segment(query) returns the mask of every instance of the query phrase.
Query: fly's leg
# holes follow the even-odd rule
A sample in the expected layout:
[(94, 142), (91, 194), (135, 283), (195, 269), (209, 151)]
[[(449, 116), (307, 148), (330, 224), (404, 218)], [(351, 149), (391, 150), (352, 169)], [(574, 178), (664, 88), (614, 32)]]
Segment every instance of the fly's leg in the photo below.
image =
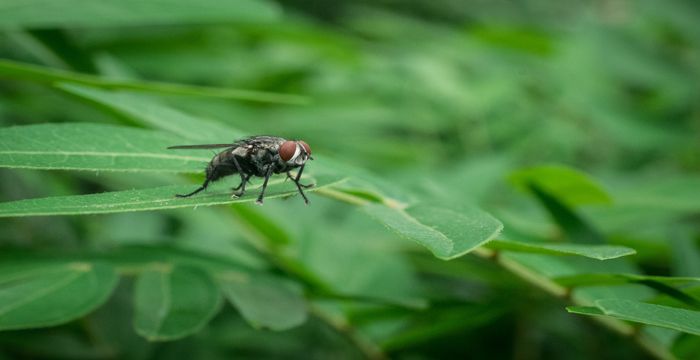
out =
[(263, 203), (264, 195), (268, 182), (269, 179), (272, 174), (274, 167), (274, 163), (273, 163), (269, 165), (267, 170), (265, 176), (262, 188), (260, 193), (256, 201), (257, 204), (262, 205)]
[(236, 198), (242, 196), (245, 192), (245, 188), (247, 183), (249, 183), (249, 178), (250, 180), (251, 175), (244, 175), (241, 180), (241, 183), (236, 187), (231, 189), (235, 192), (232, 194), (232, 198)]
[(296, 177), (292, 176), (290, 172), (287, 172), (287, 178), (284, 180), (290, 179), (295, 182), (295, 184), (305, 189), (306, 189), (310, 188), (314, 186), (314, 184), (301, 184), (299, 181), (305, 165), (302, 165)]
[(186, 198), (196, 194), (206, 189), (210, 181), (210, 178), (207, 178), (201, 186), (197, 189), (190, 193), (186, 194), (176, 194), (175, 196), (179, 198)]
[(204, 190), (205, 190), (208, 185), (209, 180), (206, 180), (202, 186), (190, 193), (186, 194), (176, 194), (175, 196), (179, 198), (186, 198), (196, 194)]
[[(245, 175), (241, 167), (236, 159), (236, 155), (232, 155), (231, 159), (232, 159), (233, 162), (235, 167), (241, 178), (241, 183), (244, 190), (245, 187), (244, 183), (250, 178), (250, 175)], [(238, 190), (241, 186), (240, 184), (239, 187), (238, 187), (233, 190)]]
[(309, 205), (309, 201), (302, 189), (303, 188), (308, 188), (313, 186), (313, 184), (305, 185), (300, 183), (299, 180), (301, 177), (302, 173), (304, 169), (304, 165), (302, 165), (296, 177), (292, 177), (290, 173), (288, 171), (287, 173), (287, 177), (293, 180), (296, 185), (299, 192), (302, 197), (303, 197), (305, 204)]
[(251, 176), (250, 174), (244, 174), (242, 169), (237, 160), (234, 154), (231, 158), (235, 167), (241, 178), (241, 183), (236, 187), (231, 189), (235, 192), (230, 197), (235, 198), (242, 196), (245, 192), (246, 183), (248, 183)]
[(231, 189), (235, 191), (242, 188), (245, 189), (245, 185), (246, 183), (250, 183), (249, 178), (250, 180), (251, 175), (245, 175), (243, 179), (241, 179), (241, 183), (237, 186), (234, 188)]

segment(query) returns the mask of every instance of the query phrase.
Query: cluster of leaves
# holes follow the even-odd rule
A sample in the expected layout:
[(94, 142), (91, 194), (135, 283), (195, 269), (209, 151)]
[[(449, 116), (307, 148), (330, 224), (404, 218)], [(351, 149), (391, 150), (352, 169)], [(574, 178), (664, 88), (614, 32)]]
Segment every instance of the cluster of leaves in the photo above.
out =
[[(700, 81), (698, 9), (690, 2), (587, 5), (566, 1), (561, 9), (523, 0), (520, 11), (495, 5), (454, 5), (449, 1), (414, 1), (399, 10), (377, 3), (342, 2), (324, 11), (293, 1), (284, 6), (261, 0), (227, 2), (169, 0), (153, 5), (144, 1), (14, 0), (0, 3), (0, 55), (0, 168), (0, 215), (0, 357), (100, 358), (223, 357), (228, 355), (326, 357), (445, 356), (551, 358), (642, 356), (687, 358), (700, 351), (700, 294), (698, 117), (700, 100), (692, 80)], [(229, 142), (246, 135), (265, 133), (307, 140), (316, 158), (304, 173), (313, 205), (304, 207), (292, 183), (273, 179), (263, 208), (252, 207), (259, 182), (241, 198), (231, 198), (228, 181), (221, 181), (199, 196), (179, 200), (172, 195), (194, 189), (211, 154), (197, 150), (167, 151), (170, 145)]]

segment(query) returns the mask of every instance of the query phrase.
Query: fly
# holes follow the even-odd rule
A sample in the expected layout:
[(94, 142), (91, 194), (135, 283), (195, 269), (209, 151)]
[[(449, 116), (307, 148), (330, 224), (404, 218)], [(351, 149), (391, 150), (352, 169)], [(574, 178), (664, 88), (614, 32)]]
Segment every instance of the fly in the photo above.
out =
[[(302, 140), (288, 140), (280, 137), (266, 136), (253, 136), (227, 144), (182, 145), (168, 147), (168, 149), (200, 149), (227, 148), (214, 156), (207, 166), (205, 171), (206, 177), (204, 183), (191, 193), (175, 196), (183, 198), (189, 197), (206, 189), (210, 183), (230, 175), (239, 174), (242, 182), (233, 189), (233, 197), (239, 197), (243, 195), (247, 184), (252, 176), (263, 177), (264, 182), (256, 203), (262, 204), (268, 181), (272, 174), (286, 173), (286, 176), (294, 182), (305, 203), (310, 203), (302, 189), (312, 187), (314, 184), (304, 185), (299, 182), (307, 160), (312, 159), (310, 146)], [(297, 176), (292, 176), (290, 171), (298, 168)]]

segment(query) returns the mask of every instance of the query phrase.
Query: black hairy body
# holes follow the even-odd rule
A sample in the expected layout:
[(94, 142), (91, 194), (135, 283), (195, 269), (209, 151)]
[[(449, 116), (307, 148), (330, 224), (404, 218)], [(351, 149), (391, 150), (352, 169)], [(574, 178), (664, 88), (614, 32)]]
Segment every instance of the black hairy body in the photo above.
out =
[[(236, 141), (231, 144), (186, 145), (169, 147), (169, 149), (206, 149), (226, 147), (226, 149), (216, 154), (208, 164), (205, 171), (206, 178), (202, 186), (188, 194), (176, 196), (181, 197), (188, 197), (196, 194), (206, 189), (210, 183), (231, 175), (239, 174), (241, 182), (234, 190), (233, 196), (239, 197), (244, 194), (246, 185), (251, 177), (255, 176), (264, 178), (263, 186), (257, 202), (262, 204), (266, 187), (269, 179), (272, 174), (286, 173), (288, 178), (293, 180), (307, 205), (308, 200), (302, 189), (313, 185), (303, 185), (299, 181), (307, 159), (311, 158), (310, 149), (304, 141), (292, 141), (280, 137), (268, 136), (253, 136)], [(297, 176), (292, 176), (290, 170), (299, 169)]]

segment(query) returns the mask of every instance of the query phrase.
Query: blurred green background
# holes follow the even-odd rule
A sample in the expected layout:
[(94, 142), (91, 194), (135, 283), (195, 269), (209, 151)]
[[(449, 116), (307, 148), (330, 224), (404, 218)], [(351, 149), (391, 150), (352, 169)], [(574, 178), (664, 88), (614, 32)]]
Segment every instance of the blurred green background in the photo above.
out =
[[(700, 143), (700, 6), (694, 1), (615, 0), (515, 1), (246, 1), (235, 4), (205, 2), (213, 11), (195, 11), (175, 0), (161, 4), (111, 0), (97, 13), (82, 1), (57, 1), (70, 11), (36, 1), (7, 1), (0, 3), (0, 58), (93, 75), (109, 80), (152, 81), (266, 91), (304, 96), (304, 104), (280, 104), (209, 97), (127, 92), (131, 96), (157, 101), (181, 112), (225, 123), (250, 134), (271, 134), (308, 141), (320, 162), (347, 166), (349, 177), (365, 170), (421, 200), (449, 206), (471, 205), (488, 211), (505, 224), (503, 239), (560, 241), (570, 235), (542, 201), (507, 180), (515, 170), (556, 163), (589, 175), (611, 200), (576, 199), (578, 189), (561, 189), (561, 198), (610, 243), (633, 247), (638, 255), (609, 271), (700, 277)], [(239, 219), (255, 215), (274, 223), (273, 247), (348, 299), (328, 298), (306, 293), (313, 310), (305, 325), (283, 332), (252, 329), (232, 307), (224, 307), (201, 332), (173, 342), (148, 342), (133, 331), (131, 321), (132, 280), (124, 278), (108, 302), (90, 315), (57, 328), (0, 332), (0, 358), (118, 358), (141, 359), (194, 358), (458, 358), (567, 359), (664, 357), (590, 319), (564, 311), (571, 299), (554, 296), (518, 278), (500, 264), (470, 255), (446, 262), (390, 232), (351, 205), (310, 194), (312, 205), (306, 208), (298, 198), (267, 201), (261, 209), (248, 204), (221, 207), (70, 217), (13, 218), (0, 220), (0, 246), (7, 249), (107, 250), (126, 245), (165, 245), (227, 257), (230, 261), (291, 275), (250, 243), (257, 235)], [(76, 92), (0, 73), (0, 126), (69, 122), (144, 125)], [(83, 194), (200, 181), (202, 176), (182, 177), (156, 173), (134, 174), (1, 169), (0, 196), (3, 201), (61, 195)], [(700, 342), (693, 335), (650, 330), (667, 355), (690, 359), (700, 353)], [(515, 254), (512, 259), (551, 277), (578, 259)], [(648, 288), (629, 285), (641, 300), (655, 297)], [(235, 140), (229, 134), (212, 134), (211, 143)], [(556, 188), (559, 179), (556, 171), (549, 180)]]

